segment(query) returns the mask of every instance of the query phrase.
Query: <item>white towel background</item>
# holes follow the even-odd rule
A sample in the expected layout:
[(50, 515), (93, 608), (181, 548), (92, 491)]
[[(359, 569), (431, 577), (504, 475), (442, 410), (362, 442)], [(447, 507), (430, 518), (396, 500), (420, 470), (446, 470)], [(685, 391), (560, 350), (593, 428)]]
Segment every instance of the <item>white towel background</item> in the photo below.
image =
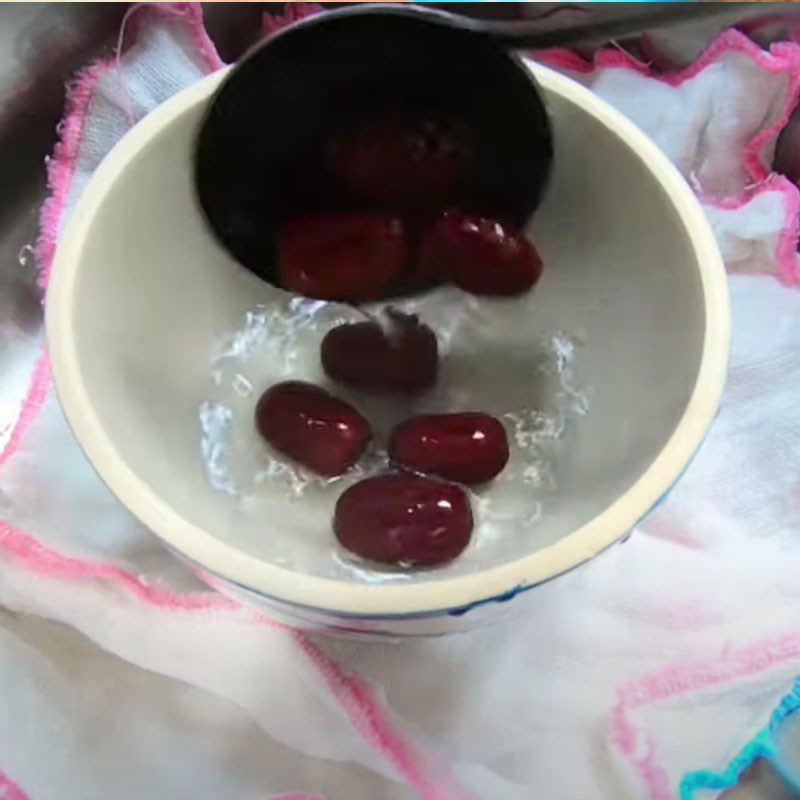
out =
[[(779, 757), (769, 730), (771, 716), (786, 697), (773, 723), (794, 707), (793, 683), (800, 670), (800, 298), (796, 288), (799, 193), (791, 181), (771, 171), (776, 141), (798, 100), (800, 46), (788, 41), (765, 47), (739, 32), (729, 30), (690, 64), (661, 77), (614, 46), (600, 50), (589, 62), (573, 53), (551, 50), (536, 56), (588, 85), (638, 123), (675, 162), (702, 197), (729, 268), (733, 315), (731, 370), (722, 410), (699, 454), (678, 486), (630, 539), (579, 570), (526, 595), (526, 615), (504, 625), (454, 638), (378, 646), (319, 639), (274, 625), (201, 587), (110, 495), (87, 464), (62, 417), (50, 386), (46, 354), (36, 364), (28, 400), (0, 460), (0, 786), (5, 800), (290, 800), (590, 800), (716, 796), (756, 754)], [(72, 84), (59, 146), (49, 166), (53, 196), (45, 208), (37, 261), (45, 285), (57, 235), (93, 169), (136, 118), (220, 65), (194, 3), (135, 10), (123, 57), (93, 64)]]

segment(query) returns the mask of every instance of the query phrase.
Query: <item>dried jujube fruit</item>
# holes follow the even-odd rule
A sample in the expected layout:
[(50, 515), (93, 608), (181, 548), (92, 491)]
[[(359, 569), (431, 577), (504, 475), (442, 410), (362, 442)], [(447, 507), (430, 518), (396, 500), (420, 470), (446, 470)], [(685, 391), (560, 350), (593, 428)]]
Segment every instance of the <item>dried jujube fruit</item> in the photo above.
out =
[(473, 522), (469, 500), (461, 488), (455, 485), (424, 477), (402, 474), (390, 474), (364, 480), (352, 486), (341, 495), (336, 505), (334, 520), (334, 532), (341, 545), (353, 553), (371, 561), (404, 566), (436, 566), (450, 561), (463, 552), (470, 540)]
[(324, 371), (335, 382), (364, 391), (391, 394), (413, 394), (429, 388), (435, 384), (438, 371), (438, 346), (436, 336), (432, 329), (420, 321), (417, 316), (405, 314), (390, 308), (380, 320), (341, 324), (329, 331), (324, 338), (321, 347), (321, 360)]
[(491, 415), (478, 412), (467, 412), (418, 416), (408, 419), (395, 428), (390, 438), (389, 453), (395, 463), (413, 471), (438, 476), (447, 480), (470, 485), (480, 484), (489, 481), (502, 471), (509, 459), (509, 447), (506, 432), (501, 422)]
[(301, 215), (285, 222), (281, 227), (278, 254), (280, 279), (283, 287), (311, 298), (357, 303), (378, 299), (385, 296), (402, 281), (407, 256), (403, 222), (398, 217), (380, 212), (338, 211)]
[(472, 294), (492, 296), (512, 296), (526, 293), (538, 282), (543, 269), (541, 258), (533, 245), (518, 228), (510, 223), (493, 218), (455, 210), (444, 213), (428, 230), (421, 249), (419, 272), (449, 282)]
[(358, 461), (372, 437), (371, 425), (355, 408), (316, 385), (298, 381), (289, 381), (274, 385), (264, 392), (256, 406), (255, 419), (257, 428), (266, 441), (276, 450), (321, 476), (334, 477), (343, 473)]

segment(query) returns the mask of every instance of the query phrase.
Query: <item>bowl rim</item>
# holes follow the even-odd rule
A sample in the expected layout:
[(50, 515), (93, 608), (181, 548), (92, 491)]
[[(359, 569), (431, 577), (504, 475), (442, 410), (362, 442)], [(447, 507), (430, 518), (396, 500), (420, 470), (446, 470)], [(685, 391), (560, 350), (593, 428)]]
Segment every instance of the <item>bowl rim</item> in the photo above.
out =
[(74, 322), (76, 288), (84, 246), (96, 214), (123, 171), (152, 138), (195, 105), (208, 101), (229, 70), (215, 72), (168, 99), (127, 133), (100, 164), (86, 186), (64, 230), (55, 255), (46, 306), (46, 329), (54, 382), (66, 418), (91, 464), (116, 497), (142, 522), (183, 556), (215, 575), (282, 603), (352, 616), (401, 617), (411, 615), (444, 613), (470, 608), (510, 595), (555, 577), (592, 558), (628, 533), (677, 480), (700, 444), (719, 407), (726, 374), (730, 327), (726, 273), (713, 233), (697, 198), (663, 152), (633, 123), (582, 85), (548, 68), (525, 61), (542, 87), (576, 104), (629, 145), (669, 197), (688, 236), (700, 278), (705, 324), (703, 347), (695, 384), (681, 419), (658, 454), (628, 490), (597, 515), (556, 542), (522, 558), (475, 573), (417, 583), (385, 585), (351, 582), (301, 573), (269, 563), (224, 542), (185, 519), (133, 472), (107, 437), (79, 368)]

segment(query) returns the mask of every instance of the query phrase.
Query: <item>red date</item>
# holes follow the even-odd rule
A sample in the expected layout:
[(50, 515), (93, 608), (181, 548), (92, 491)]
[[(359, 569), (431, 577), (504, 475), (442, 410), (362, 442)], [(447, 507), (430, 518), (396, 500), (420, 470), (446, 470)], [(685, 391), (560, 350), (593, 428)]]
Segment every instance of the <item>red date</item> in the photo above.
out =
[(339, 476), (357, 462), (372, 437), (371, 425), (356, 409), (317, 386), (299, 381), (291, 381), (273, 385), (261, 397), (256, 407), (255, 418), (257, 428), (266, 441), (276, 450), (318, 474), (327, 477)]
[(366, 559), (383, 563), (407, 566), (434, 566), (451, 561), (465, 549), (470, 540), (473, 523), (469, 500), (459, 487), (427, 478), (409, 475), (384, 475), (359, 482), (343, 493), (337, 502), (333, 526), (337, 539), (344, 548)]
[(403, 224), (399, 218), (386, 214), (370, 212), (331, 212), (305, 215), (293, 219), (282, 226), (279, 245), (279, 271), (283, 287), (308, 297), (349, 302), (364, 302), (381, 298), (401, 282), (406, 262), (406, 248)]
[(392, 433), (389, 451), (394, 462), (413, 471), (435, 475), (450, 481), (471, 485), (487, 482), (501, 472), (509, 459), (509, 445), (504, 427), (496, 418), (484, 413), (453, 413), (447, 414), (418, 416), (401, 423)]
[(468, 149), (454, 125), (432, 117), (393, 114), (378, 116), (360, 123), (336, 139), (331, 150), (331, 167), (334, 175), (349, 194), (360, 200), (386, 207), (413, 209), (417, 212), (423, 209), (438, 208), (456, 201), (465, 181), (470, 158)]
[(499, 220), (458, 211), (448, 211), (434, 224), (425, 237), (420, 258), (420, 273), (428, 276), (437, 275), (440, 279), (451, 282), (468, 292), (478, 295), (511, 296), (525, 293), (536, 284), (542, 273), (542, 262), (535, 248), (515, 226)]
[(415, 316), (401, 313), (393, 309), (387, 309), (384, 324), (369, 321), (340, 325), (327, 333), (321, 345), (321, 360), (324, 371), (334, 381), (360, 390), (390, 394), (413, 394), (429, 388), (435, 384), (438, 372), (438, 347), (435, 333)]

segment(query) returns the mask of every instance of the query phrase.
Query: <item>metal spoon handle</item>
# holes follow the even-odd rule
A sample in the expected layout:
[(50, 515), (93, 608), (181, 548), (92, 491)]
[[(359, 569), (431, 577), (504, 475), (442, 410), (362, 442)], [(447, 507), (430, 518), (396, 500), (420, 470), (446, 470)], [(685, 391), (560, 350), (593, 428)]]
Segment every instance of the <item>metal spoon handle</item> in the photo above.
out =
[(636, 35), (648, 30), (724, 16), (730, 18), (732, 9), (739, 7), (753, 9), (750, 3), (671, 2), (652, 6), (641, 7), (607, 10), (601, 4), (594, 9), (586, 9), (587, 14), (566, 21), (556, 16), (526, 21), (468, 21), (464, 26), (476, 33), (487, 35), (496, 43), (510, 49), (540, 48), (581, 44), (600, 44), (613, 39)]

